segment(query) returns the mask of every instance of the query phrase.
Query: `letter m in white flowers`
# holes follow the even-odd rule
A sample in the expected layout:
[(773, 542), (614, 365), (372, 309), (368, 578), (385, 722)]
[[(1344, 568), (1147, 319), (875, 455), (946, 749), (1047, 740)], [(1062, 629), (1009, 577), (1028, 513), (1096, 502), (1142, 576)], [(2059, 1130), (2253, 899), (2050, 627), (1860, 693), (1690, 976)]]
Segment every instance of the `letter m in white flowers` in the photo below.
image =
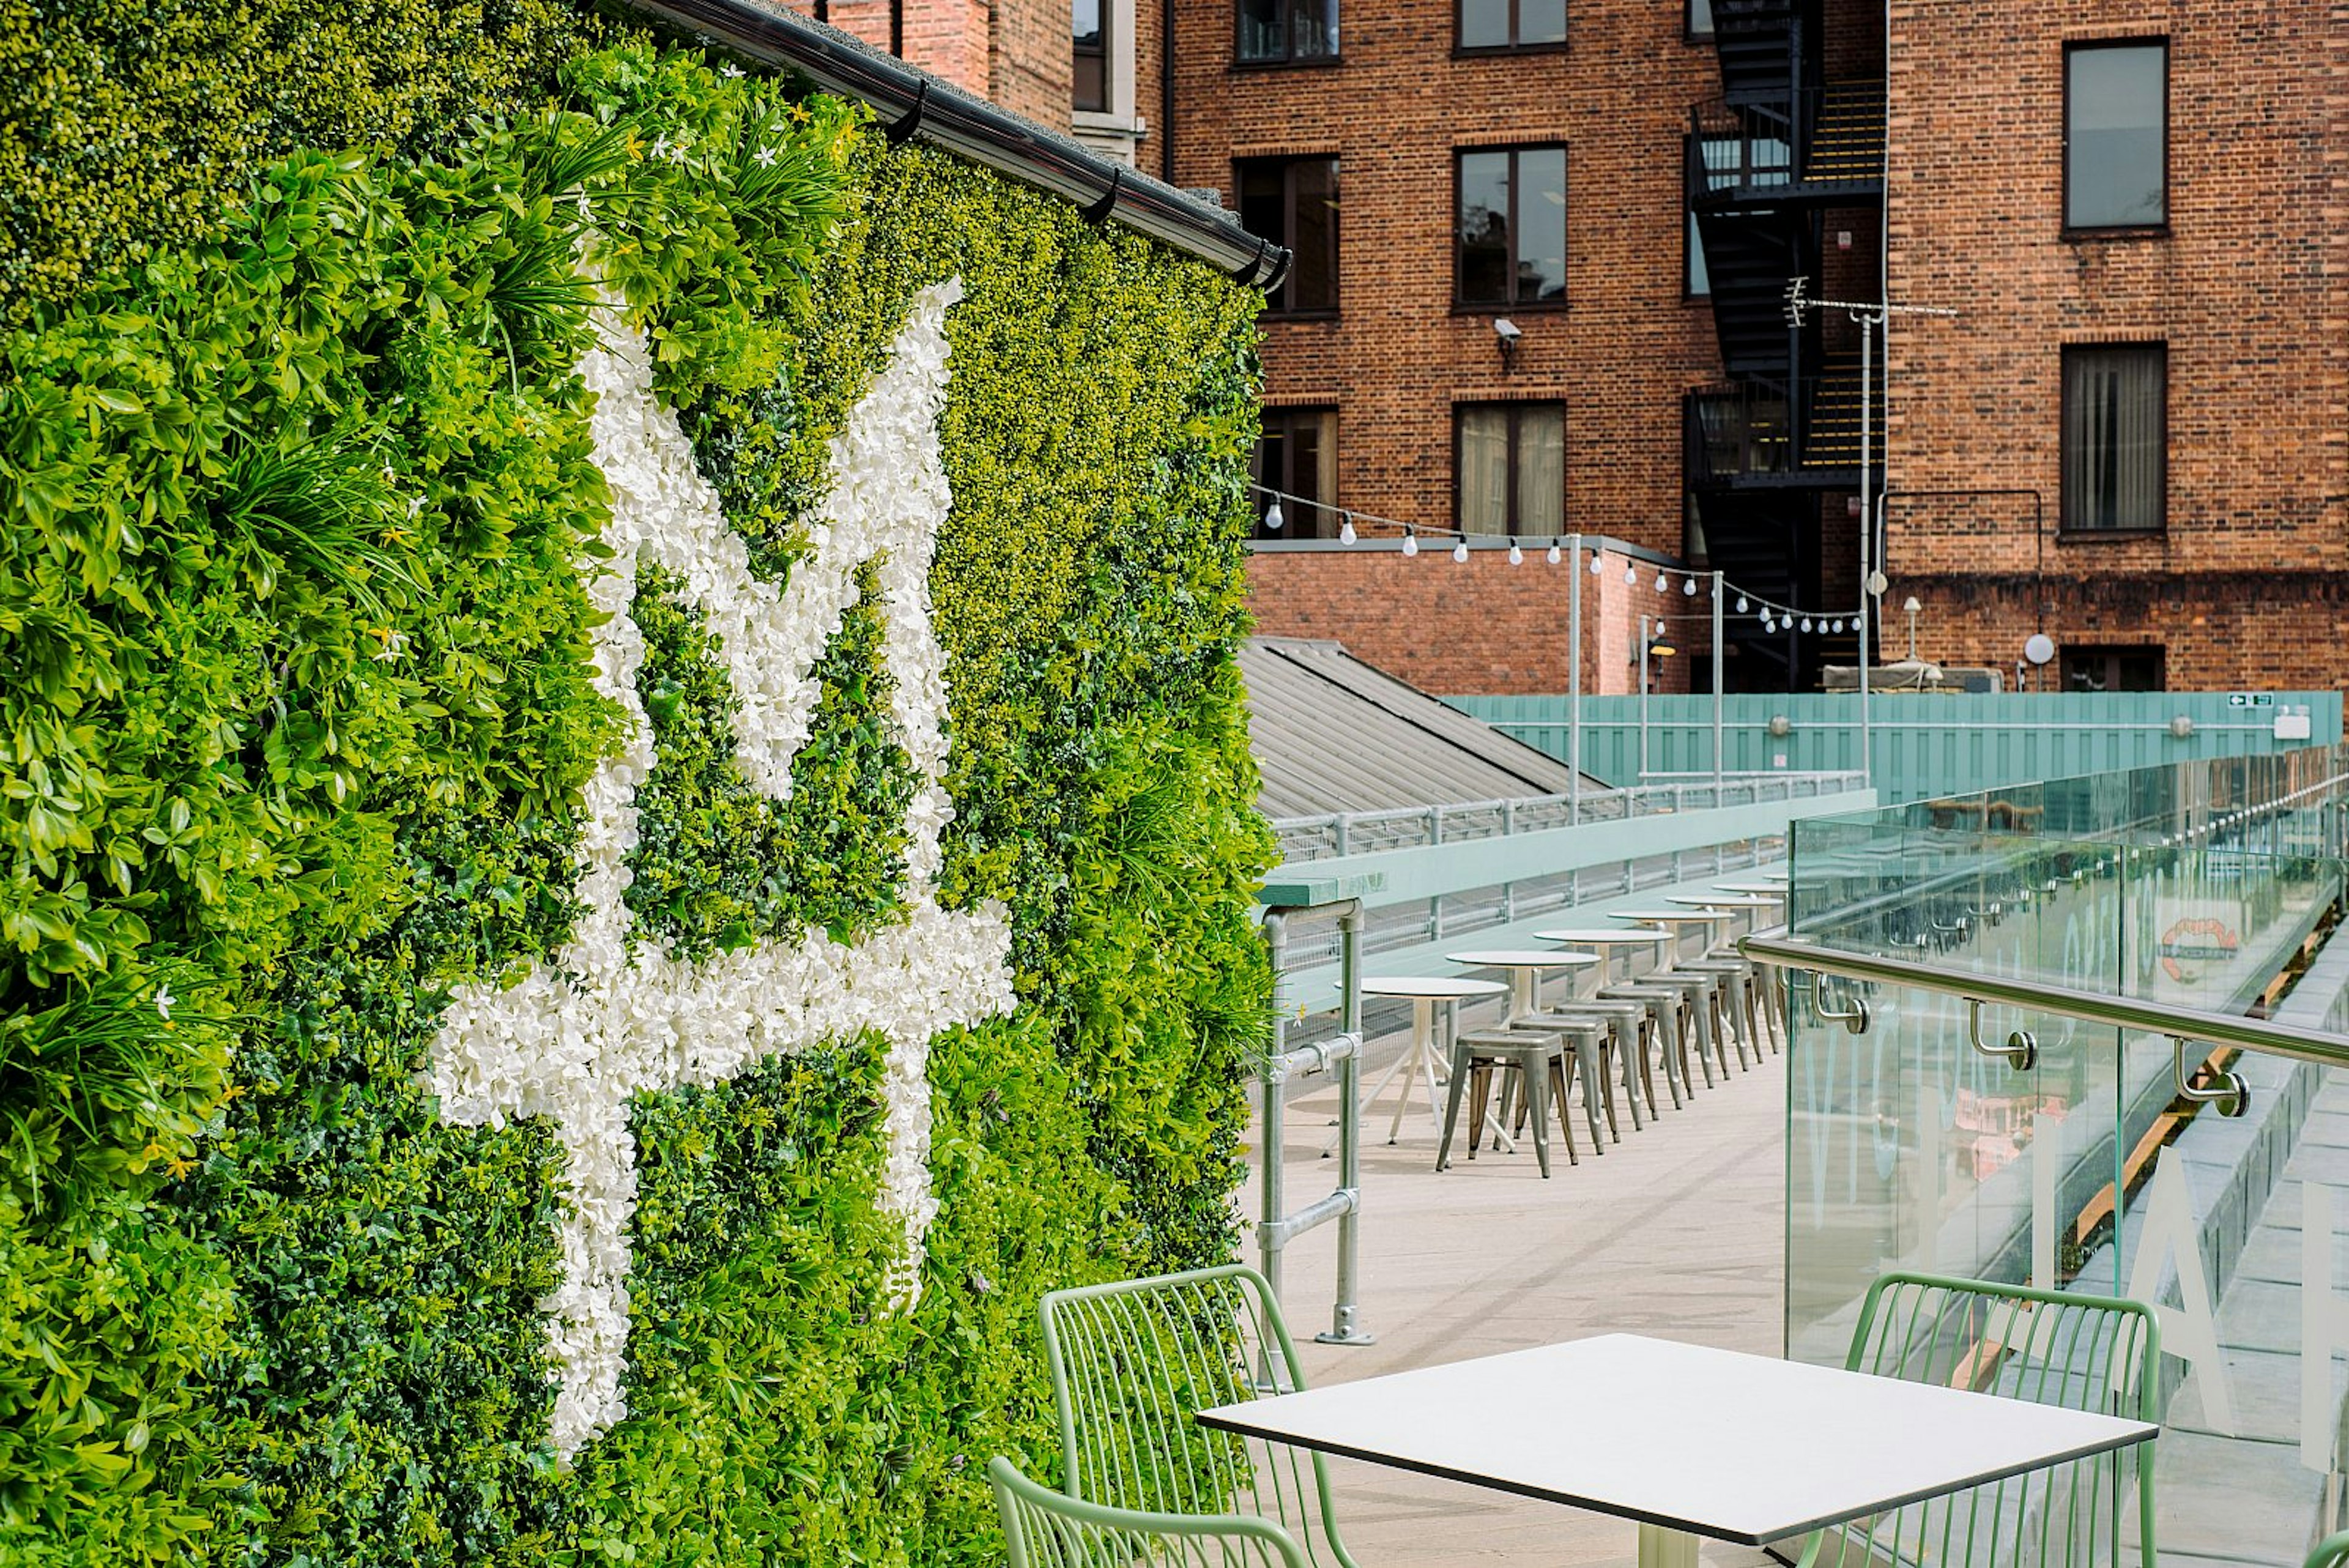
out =
[[(611, 492), (610, 558), (587, 586), (595, 608), (610, 618), (596, 632), (596, 686), (624, 711), (626, 738), (586, 784), (576, 891), (585, 908), (565, 946), (512, 986), (469, 985), (455, 992), (433, 1046), (430, 1079), (444, 1120), (469, 1127), (551, 1117), (566, 1155), (561, 1285), (544, 1303), (560, 1383), (552, 1426), (553, 1446), (565, 1459), (626, 1415), (621, 1385), (629, 1321), (629, 1226), (637, 1184), (628, 1103), (635, 1093), (727, 1081), (758, 1060), (872, 1028), (886, 1037), (887, 1165), (881, 1201), (906, 1228), (899, 1293), (907, 1302), (918, 1288), (921, 1240), (936, 1208), (928, 1179), (928, 1045), (938, 1032), (1012, 1010), (1009, 927), (999, 906), (949, 912), (935, 901), (941, 830), (954, 812), (945, 790), (946, 661), (931, 624), (926, 578), (950, 499), (936, 431), (947, 378), (944, 313), (961, 296), (958, 280), (920, 293), (886, 366), (831, 447), (831, 491), (810, 527), (812, 545), (780, 589), (752, 576), (746, 549), (698, 472), (676, 417), (654, 399), (647, 348), (614, 302), (581, 373), (597, 397), (593, 440)], [(782, 799), (822, 693), (813, 668), (859, 593), (857, 568), (871, 560), (878, 576), (893, 727), (918, 777), (905, 822), (904, 905), (895, 919), (844, 946), (818, 930), (687, 963), (632, 938), (625, 858), (637, 841), (636, 789), (656, 763), (653, 734), (635, 689), (643, 642), (630, 613), (640, 557), (681, 579), (719, 643), (739, 704), (737, 763), (756, 787)]]

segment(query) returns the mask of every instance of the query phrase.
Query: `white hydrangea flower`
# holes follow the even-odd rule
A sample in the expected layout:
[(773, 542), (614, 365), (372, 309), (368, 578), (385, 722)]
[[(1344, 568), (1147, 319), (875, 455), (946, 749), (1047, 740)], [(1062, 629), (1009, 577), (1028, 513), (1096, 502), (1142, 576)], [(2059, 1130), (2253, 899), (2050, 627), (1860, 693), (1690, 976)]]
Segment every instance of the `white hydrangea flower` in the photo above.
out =
[[(751, 575), (747, 550), (698, 472), (677, 419), (653, 397), (649, 349), (613, 299), (580, 370), (596, 398), (592, 436), (613, 497), (607, 560), (586, 585), (589, 600), (610, 618), (596, 632), (595, 685), (624, 712), (624, 741), (586, 782), (575, 890), (584, 909), (563, 949), (512, 986), (467, 985), (454, 993), (433, 1045), (430, 1085), (449, 1123), (496, 1127), (518, 1117), (550, 1117), (565, 1151), (561, 1285), (543, 1303), (560, 1379), (551, 1439), (564, 1459), (624, 1417), (630, 1221), (637, 1186), (628, 1104), (635, 1092), (728, 1081), (757, 1060), (871, 1028), (886, 1037), (884, 1206), (904, 1223), (906, 1245), (894, 1289), (903, 1305), (918, 1293), (921, 1239), (936, 1209), (929, 1180), (928, 1044), (938, 1032), (1012, 1010), (1009, 915), (998, 905), (949, 912), (935, 901), (940, 833), (954, 813), (945, 789), (947, 673), (926, 594), (936, 535), (951, 503), (936, 431), (947, 378), (944, 313), (962, 295), (958, 280), (922, 291), (883, 371), (832, 445), (832, 491), (809, 531), (813, 547), (781, 590)], [(740, 704), (737, 761), (753, 785), (781, 800), (822, 692), (812, 670), (857, 596), (857, 567), (876, 562), (893, 730), (918, 774), (906, 818), (905, 906), (898, 918), (844, 945), (816, 930), (688, 964), (631, 940), (626, 857), (638, 839), (636, 793), (656, 762), (653, 734), (634, 687), (644, 643), (630, 613), (639, 560), (666, 568), (705, 615)]]

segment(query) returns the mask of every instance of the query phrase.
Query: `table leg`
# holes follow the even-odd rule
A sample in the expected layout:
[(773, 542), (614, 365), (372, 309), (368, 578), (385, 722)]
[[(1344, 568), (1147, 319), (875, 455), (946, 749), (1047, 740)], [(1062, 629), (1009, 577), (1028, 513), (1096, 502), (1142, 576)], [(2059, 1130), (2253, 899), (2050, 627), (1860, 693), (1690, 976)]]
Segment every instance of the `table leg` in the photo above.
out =
[[(1413, 999), (1413, 1038), (1409, 1051), (1395, 1066), (1405, 1075), (1389, 1129), (1388, 1145), (1393, 1145), (1398, 1141), (1401, 1120), (1408, 1107), (1409, 1095), (1423, 1075), (1429, 1080), (1428, 1096), (1431, 1117), (1436, 1116), (1431, 1063), (1433, 1049), (1432, 1038), (1435, 1006), (1432, 1000)], [(1391, 1070), (1387, 1077), (1393, 1078), (1394, 1071)]]
[(1686, 1532), (1643, 1521), (1639, 1526), (1638, 1563), (1640, 1568), (1699, 1568), (1698, 1538)]

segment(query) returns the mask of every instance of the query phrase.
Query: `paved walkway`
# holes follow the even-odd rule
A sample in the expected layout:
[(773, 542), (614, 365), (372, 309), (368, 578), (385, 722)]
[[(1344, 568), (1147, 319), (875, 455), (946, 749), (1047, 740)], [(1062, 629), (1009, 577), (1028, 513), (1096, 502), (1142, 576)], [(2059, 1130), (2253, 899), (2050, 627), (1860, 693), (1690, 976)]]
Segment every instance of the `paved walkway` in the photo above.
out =
[[(1606, 1332), (1630, 1331), (1775, 1355), (1780, 1348), (1783, 1283), (1785, 1059), (1776, 1055), (1638, 1132), (1595, 1158), (1584, 1136), (1580, 1166), (1568, 1169), (1554, 1139), (1554, 1179), (1539, 1179), (1529, 1147), (1516, 1156), (1486, 1152), (1440, 1175), (1432, 1170), (1436, 1134), (1423, 1108), (1406, 1116), (1398, 1146), (1383, 1144), (1386, 1115), (1374, 1117), (1364, 1149), (1361, 1322), (1379, 1338), (1371, 1347), (1299, 1345), (1309, 1379), (1332, 1383)], [(1332, 1460), (1340, 1523), (1362, 1568), (1630, 1564), (1634, 1556), (1634, 1527), (1620, 1521), (1351, 1461)], [(1290, 1245), (1283, 1284), (1283, 1308), (1299, 1341), (1328, 1326), (1335, 1265), (1335, 1226), (1325, 1226)], [(1287, 1176), (1292, 1207), (1333, 1187), (1337, 1165), (1317, 1158), (1335, 1114), (1334, 1086), (1294, 1102), (1288, 1110)], [(1752, 1550), (1707, 1543), (1702, 1561), (1713, 1568), (1750, 1568), (1771, 1561)], [(1559, 1421), (1605, 1421), (1605, 1410), (1559, 1408)], [(1257, 1203), (1253, 1183), (1244, 1196), (1251, 1220)]]

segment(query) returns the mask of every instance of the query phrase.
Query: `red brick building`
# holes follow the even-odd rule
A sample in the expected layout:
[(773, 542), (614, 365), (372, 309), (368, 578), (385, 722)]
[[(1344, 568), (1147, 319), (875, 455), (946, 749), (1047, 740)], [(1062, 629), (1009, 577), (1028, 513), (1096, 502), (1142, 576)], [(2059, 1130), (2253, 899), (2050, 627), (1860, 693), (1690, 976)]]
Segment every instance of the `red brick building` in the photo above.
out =
[[(2349, 329), (2343, 307), (2343, 32), (2314, 0), (2231, 5), (2071, 0), (2022, 8), (1896, 0), (1889, 10), (1851, 0), (1178, 0), (1165, 77), (1174, 110), (1143, 143), (1142, 164), (1183, 186), (1216, 186), (1255, 228), (1297, 248), (1299, 266), (1267, 316), (1265, 483), (1293, 497), (1257, 556), (1257, 614), (1267, 632), (1330, 637), (1435, 691), (1556, 690), (1564, 587), (1497, 564), (1511, 535), (1536, 549), (1573, 530), (1727, 574), (1751, 602), (1726, 628), (1732, 688), (1812, 687), (1825, 663), (1851, 661), (1862, 586), (1862, 422), (1883, 587), (1881, 623), (1903, 649), (1912, 595), (1925, 657), (2013, 670), (2034, 631), (2057, 649), (2034, 686), (2333, 684), (2343, 680)], [(1814, 308), (1790, 327), (1783, 297), (1795, 276), (1812, 298), (1955, 307), (1958, 318), (1895, 317), (1862, 389), (1859, 328), (1843, 309)], [(1473, 535), (1472, 564), (1363, 546), (1395, 535), (1358, 518), (1351, 551), (1330, 539), (1353, 513)], [(1585, 669), (1588, 688), (1621, 690), (1611, 649)], [(1805, 611), (1814, 630), (1761, 619), (1764, 600)]]

